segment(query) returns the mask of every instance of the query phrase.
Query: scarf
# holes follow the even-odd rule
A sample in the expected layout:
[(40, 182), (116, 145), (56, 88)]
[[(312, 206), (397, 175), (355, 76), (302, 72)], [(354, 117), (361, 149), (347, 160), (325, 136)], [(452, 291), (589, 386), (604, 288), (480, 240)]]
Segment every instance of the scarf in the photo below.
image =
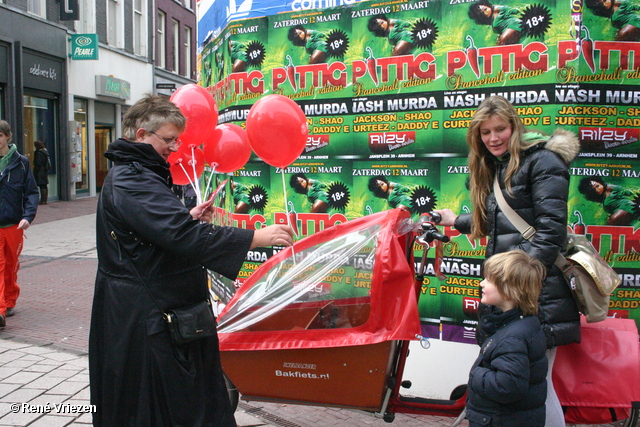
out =
[(8, 166), (12, 159), (14, 153), (17, 152), (17, 148), (15, 144), (11, 144), (10, 146), (9, 144), (9, 150), (7, 154), (4, 157), (0, 158), (0, 174), (4, 173), (4, 172)]

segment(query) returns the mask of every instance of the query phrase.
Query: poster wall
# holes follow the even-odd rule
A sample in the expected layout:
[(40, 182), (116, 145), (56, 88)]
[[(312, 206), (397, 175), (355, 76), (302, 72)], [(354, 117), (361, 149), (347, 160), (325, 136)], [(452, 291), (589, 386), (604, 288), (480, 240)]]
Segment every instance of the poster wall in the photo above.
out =
[[(640, 320), (640, 240), (637, 231), (640, 209), (639, 129), (640, 125), (640, 24), (637, 7), (627, 0), (616, 3), (544, 0), (533, 3), (511, 0), (500, 2), (451, 0), (441, 1), (368, 1), (315, 9), (296, 10), (230, 22), (202, 47), (200, 82), (212, 92), (220, 109), (219, 122), (244, 125), (250, 106), (263, 95), (280, 94), (295, 100), (306, 114), (310, 132), (305, 149), (297, 161), (282, 171), (264, 164), (256, 156), (232, 177), (238, 192), (246, 191), (246, 212), (231, 213), (235, 225), (253, 227), (276, 223), (292, 223), (300, 238), (338, 223), (401, 205), (411, 210), (413, 220), (433, 209), (449, 208), (458, 213), (471, 210), (466, 180), (466, 132), (477, 105), (490, 95), (502, 95), (515, 106), (526, 127), (550, 134), (559, 126), (577, 133), (583, 149), (570, 168), (569, 229), (586, 235), (622, 278), (622, 284), (611, 299), (610, 315)], [(485, 240), (472, 241), (452, 228), (443, 230), (452, 239), (445, 247), (443, 270), (448, 279), (438, 280), (432, 272), (424, 280), (419, 306), (425, 336), (459, 342), (473, 342)], [(247, 261), (246, 275), (277, 247)]]

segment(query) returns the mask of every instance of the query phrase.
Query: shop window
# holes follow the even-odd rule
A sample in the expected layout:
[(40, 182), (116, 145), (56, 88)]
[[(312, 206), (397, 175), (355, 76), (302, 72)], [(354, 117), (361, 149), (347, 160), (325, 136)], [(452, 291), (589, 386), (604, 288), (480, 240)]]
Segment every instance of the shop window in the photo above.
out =
[(157, 66), (161, 68), (166, 68), (166, 14), (162, 11), (158, 10), (157, 33), (157, 46), (158, 50), (157, 55)]
[(96, 33), (95, 2), (83, 2), (81, 7), (79, 7), (79, 19), (76, 23), (76, 29), (78, 33)]
[(55, 179), (58, 173), (57, 167), (58, 163), (57, 159), (59, 154), (58, 103), (56, 99), (25, 95), (23, 99), (24, 131), (24, 153), (33, 167), (34, 150), (34, 141), (39, 140), (43, 142), (49, 153), (51, 165), (49, 172), (49, 196), (50, 200), (58, 197), (57, 179)]
[(172, 45), (173, 59), (173, 67), (172, 71), (179, 74), (179, 22), (175, 20), (172, 20), (172, 27), (173, 41)]
[(107, 24), (108, 28), (107, 39), (108, 44), (119, 48), (123, 48), (122, 33), (122, 21), (121, 2), (117, 0), (107, 0)]
[(184, 49), (185, 53), (184, 72), (184, 76), (191, 79), (191, 73), (192, 51), (191, 36), (192, 32), (190, 27), (185, 26), (184, 37)]
[(75, 130), (76, 134), (75, 146), (70, 147), (70, 151), (77, 153), (76, 155), (82, 159), (81, 168), (81, 180), (75, 182), (76, 192), (83, 192), (89, 190), (88, 161), (88, 151), (87, 106), (87, 101), (82, 99), (74, 99), (74, 120), (76, 128)]
[(134, 53), (138, 55), (145, 56), (147, 51), (147, 41), (146, 34), (147, 36), (146, 23), (146, 3), (142, 0), (134, 0), (133, 15), (133, 37)]
[(46, 19), (46, 0), (27, 0), (27, 11), (32, 14)]

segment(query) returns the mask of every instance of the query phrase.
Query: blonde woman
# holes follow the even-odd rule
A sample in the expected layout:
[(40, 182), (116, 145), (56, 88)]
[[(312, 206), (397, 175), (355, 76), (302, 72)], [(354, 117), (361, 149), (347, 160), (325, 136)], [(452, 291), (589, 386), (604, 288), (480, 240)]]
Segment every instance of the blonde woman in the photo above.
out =
[[(551, 381), (551, 373), (556, 346), (580, 341), (580, 327), (579, 314), (570, 290), (554, 262), (559, 252), (563, 250), (567, 229), (567, 204), (569, 181), (568, 165), (579, 152), (579, 140), (570, 132), (557, 129), (551, 137), (535, 132), (526, 133), (522, 121), (514, 107), (503, 97), (493, 96), (484, 100), (477, 109), (467, 134), (467, 143), (469, 147), (469, 183), (473, 212), (457, 216), (449, 209), (435, 211), (442, 215), (441, 225), (454, 227), (462, 233), (471, 234), (472, 238), (488, 237), (486, 257), (520, 248), (544, 264), (547, 270), (547, 277), (540, 295), (538, 315), (547, 339), (549, 364), (546, 426), (564, 426), (564, 417)], [(521, 217), (535, 228), (536, 232), (531, 240), (526, 240), (498, 207), (493, 191), (493, 181), (496, 174), (506, 201)], [(479, 317), (492, 313), (496, 308), (480, 304)], [(479, 327), (478, 340), (481, 345), (485, 337)]]

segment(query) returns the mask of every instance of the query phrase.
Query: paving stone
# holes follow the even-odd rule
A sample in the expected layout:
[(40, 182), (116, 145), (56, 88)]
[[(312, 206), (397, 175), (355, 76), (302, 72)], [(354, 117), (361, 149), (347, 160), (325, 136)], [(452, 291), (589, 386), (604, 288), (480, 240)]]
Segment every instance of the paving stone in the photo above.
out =
[(66, 395), (58, 395), (45, 393), (40, 395), (28, 402), (29, 403), (35, 405), (39, 405), (46, 406), (47, 404), (51, 405), (66, 402), (70, 397)]
[(20, 384), (9, 384), (2, 382), (1, 381), (0, 386), (0, 398), (4, 399), (5, 396), (20, 388)]
[(59, 415), (53, 415), (49, 414), (40, 418), (34, 422), (29, 425), (29, 427), (63, 427), (67, 425), (70, 421), (69, 416)]
[(11, 349), (0, 353), (0, 365), (4, 365), (8, 363), (19, 359), (24, 356), (23, 352)]
[(63, 365), (50, 372), (51, 376), (53, 376), (62, 377), (67, 379), (73, 377), (79, 373), (80, 369), (75, 369), (76, 367), (71, 366), (67, 365)]
[(11, 376), (8, 377), (3, 380), (3, 383), (12, 384), (18, 384), (22, 385), (27, 384), (44, 375), (42, 373), (36, 372), (20, 371)]
[(2, 366), (1, 368), (0, 366), (0, 380), (2, 380), (7, 377), (12, 375), (15, 374), (16, 370), (14, 368), (10, 368)]
[(0, 418), (0, 426), (24, 426), (28, 425), (33, 421), (37, 419), (42, 416), (42, 414), (34, 413), (10, 413)]
[(92, 421), (92, 414), (86, 413), (88, 414), (83, 414), (75, 420), (74, 424), (71, 425), (81, 424), (85, 425), (94, 423)]
[(88, 387), (88, 383), (72, 382), (64, 381), (50, 390), (50, 393), (55, 394), (61, 394), (70, 396), (74, 395), (86, 387)]
[[(72, 354), (61, 352), (55, 352), (47, 355), (47, 358), (52, 360), (61, 361), (63, 362), (72, 364), (80, 359), (78, 356)], [(80, 362), (82, 362), (81, 359)]]
[(51, 348), (50, 346), (34, 346), (30, 347), (22, 348), (21, 351), (34, 355), (41, 355), (46, 357), (47, 355), (56, 353), (56, 350)]
[(86, 372), (81, 372), (69, 378), (69, 381), (74, 381), (89, 382), (89, 376), (88, 371)]
[[(89, 387), (88, 387), (84, 389), (75, 394), (72, 398), (73, 399), (86, 400), (88, 401), (90, 398), (90, 391)], [(89, 381), (87, 381), (86, 384), (89, 384)]]
[(35, 389), (30, 389), (20, 388), (3, 397), (3, 402), (18, 403), (27, 403), (43, 393), (43, 390)]
[[(36, 363), (23, 370), (25, 370), (31, 372), (35, 372), (48, 373), (57, 368), (55, 367), (57, 366), (41, 363)], [(1, 369), (3, 368), (0, 368), (0, 379), (1, 377)]]
[(21, 359), (16, 359), (6, 363), (2, 366), (11, 368), (15, 370), (22, 370), (28, 368), (37, 362)]
[(30, 361), (36, 363), (41, 361), (45, 359), (43, 357), (29, 352), (28, 349), (21, 350), (25, 352), (25, 354), (20, 360)]
[(0, 343), (0, 353), (1, 353), (7, 350), (14, 350), (28, 348), (32, 345), (31, 344), (10, 340), (1, 340)]
[(63, 377), (48, 375), (46, 374), (29, 383), (24, 385), (25, 388), (41, 389), (48, 390), (56, 386), (60, 383), (66, 379)]

